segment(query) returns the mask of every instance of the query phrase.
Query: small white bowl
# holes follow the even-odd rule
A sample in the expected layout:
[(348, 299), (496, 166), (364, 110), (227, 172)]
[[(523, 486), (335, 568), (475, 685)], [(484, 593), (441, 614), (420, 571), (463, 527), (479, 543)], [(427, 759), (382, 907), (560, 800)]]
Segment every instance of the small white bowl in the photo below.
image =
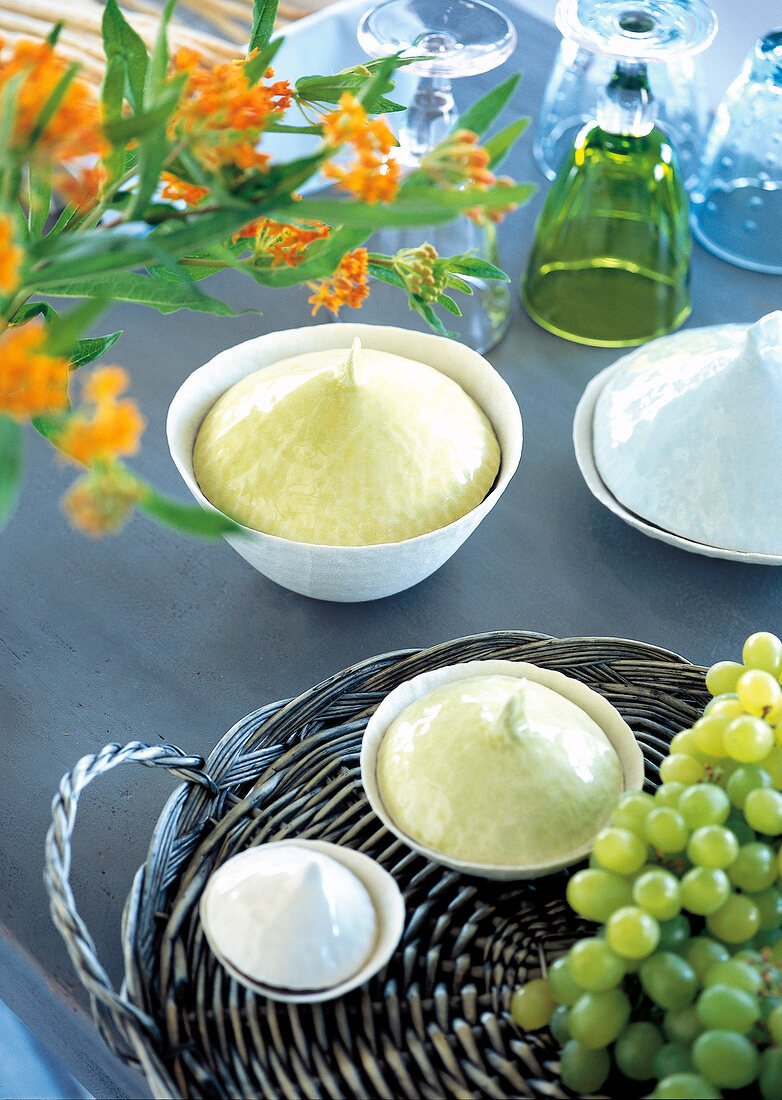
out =
[(464, 873), (495, 880), (514, 880), (535, 878), (558, 871), (587, 857), (591, 849), (591, 843), (574, 850), (561, 858), (525, 865), (502, 865), (470, 862), (452, 857), (416, 841), (397, 825), (384, 804), (377, 780), (377, 762), (380, 745), (391, 723), (413, 701), (448, 683), (480, 676), (510, 676), (535, 682), (553, 690), (582, 709), (603, 731), (617, 754), (622, 772), (622, 790), (640, 790), (644, 780), (643, 753), (634, 735), (617, 710), (603, 697), (578, 681), (557, 672), (526, 663), (502, 660), (486, 660), (461, 663), (429, 671), (402, 683), (385, 698), (369, 721), (363, 738), (360, 762), (362, 781), (370, 805), (385, 826), (412, 849), (432, 861)]
[[(288, 1003), (314, 1003), (334, 999), (365, 983), (389, 960), (401, 937), (404, 925), (404, 901), (394, 878), (369, 856), (340, 845), (321, 841), (290, 839), (247, 848), (222, 864), (209, 879), (200, 900), (199, 912), (207, 942), (224, 969), (243, 985), (271, 999)], [(325, 869), (322, 899), (313, 895), (314, 886), (308, 875), (300, 874), (302, 852), (320, 857)], [(363, 903), (362, 896), (370, 901), (375, 925), (370, 932), (355, 914)], [(351, 935), (358, 939), (358, 956), (364, 960), (354, 972), (350, 963)], [(334, 984), (324, 984), (322, 976), (330, 967), (345, 972)], [(274, 896), (270, 901), (264, 889), (264, 879), (272, 862)], [(326, 917), (325, 937), (320, 941), (316, 915), (322, 909)], [(260, 975), (281, 977), (290, 985), (272, 985), (258, 979)], [(329, 875), (328, 864), (341, 874)], [(287, 849), (288, 858), (284, 863), (279, 856)]]
[(359, 602), (383, 597), (405, 590), (426, 578), (450, 558), (493, 507), (506, 488), (519, 463), (522, 444), (521, 414), (511, 390), (487, 360), (471, 349), (450, 339), (399, 328), (354, 324), (330, 324), (270, 333), (223, 351), (187, 378), (172, 399), (167, 420), (167, 435), (172, 458), (190, 491), (203, 507), (216, 511), (200, 490), (193, 471), (193, 446), (202, 421), (219, 396), (244, 376), (284, 358), (324, 349), (349, 349), (357, 336), (364, 347), (395, 353), (424, 363), (456, 381), (479, 405), (491, 423), (500, 444), (501, 464), (495, 484), (483, 501), (463, 517), (442, 528), (396, 543), (352, 547), (304, 544), (245, 528), (238, 533), (224, 536), (231, 546), (263, 575), (286, 588), (309, 597), (339, 602)]

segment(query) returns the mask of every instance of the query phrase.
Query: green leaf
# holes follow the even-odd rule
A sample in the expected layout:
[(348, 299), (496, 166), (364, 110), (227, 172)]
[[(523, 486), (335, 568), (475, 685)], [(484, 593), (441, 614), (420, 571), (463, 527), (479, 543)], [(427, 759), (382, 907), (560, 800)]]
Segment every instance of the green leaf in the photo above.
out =
[(23, 464), (23, 440), (21, 426), (9, 417), (0, 414), (0, 529), (6, 524), (12, 512), (17, 500), (21, 483)]
[(169, 55), (167, 36), (168, 28), (177, 0), (167, 0), (160, 15), (155, 43), (150, 57), (146, 75), (145, 88), (145, 102), (151, 104), (155, 102), (158, 93), (165, 81), (168, 67)]
[(474, 291), (471, 285), (449, 271), (447, 274), (447, 286), (451, 289), (456, 289), (468, 295), (473, 295)]
[(459, 118), (453, 132), (463, 129), (474, 131), (479, 136), (483, 134), (508, 103), (520, 79), (520, 74), (516, 74), (492, 90), (467, 109)]
[(45, 170), (41, 173), (35, 165), (29, 164), (27, 169), (28, 197), (28, 213), (27, 218), (28, 230), (30, 237), (37, 238), (41, 236), (50, 211), (52, 190), (51, 173)]
[(442, 306), (452, 314), (458, 316), (462, 315), (457, 303), (448, 295), (441, 293), (437, 299), (438, 304)]
[(241, 530), (238, 524), (218, 512), (208, 511), (197, 505), (187, 505), (165, 497), (150, 487), (139, 501), (139, 508), (147, 514), (169, 526), (183, 532), (208, 538), (216, 538), (226, 533), (237, 532)]
[(119, 58), (124, 69), (127, 98), (135, 112), (142, 109), (148, 61), (147, 48), (142, 38), (131, 26), (124, 17), (115, 0), (106, 0), (102, 21), (102, 30), (104, 49), (109, 65), (115, 57)]
[(448, 271), (484, 279), (494, 279), (504, 281), (509, 281), (509, 276), (498, 267), (476, 256), (465, 256), (450, 261), (447, 266)]
[(63, 22), (59, 20), (52, 28), (45, 40), (48, 45), (53, 48), (55, 47), (62, 31), (64, 26)]
[(42, 416), (31, 417), (31, 425), (40, 435), (50, 441), (56, 446), (56, 440), (65, 427), (66, 421), (66, 416)]
[(515, 142), (524, 131), (529, 123), (529, 118), (525, 117), (515, 120), (484, 143), (484, 147), (489, 154), (489, 167), (492, 171), (500, 165)]
[(47, 321), (56, 319), (59, 315), (49, 303), (42, 301), (28, 302), (21, 306), (14, 315), (10, 322), (14, 325), (21, 324), (37, 316), (42, 316)]
[[(182, 81), (181, 76), (159, 95), (156, 105), (148, 110), (143, 109), (129, 116), (118, 116), (107, 119), (104, 125), (104, 131), (111, 144), (123, 146), (128, 142), (145, 136), (164, 127), (178, 102)], [(120, 151), (124, 154), (124, 149)]]
[(87, 338), (77, 341), (71, 352), (70, 361), (71, 368), (75, 369), (99, 358), (114, 345), (122, 334), (121, 330), (101, 337)]
[[(125, 63), (122, 57), (113, 53), (107, 60), (101, 91), (101, 98), (104, 122), (104, 130), (112, 146), (123, 144), (108, 136), (108, 127), (122, 119), (126, 74)], [(112, 147), (104, 154), (103, 161), (111, 181), (121, 176), (124, 169), (124, 151), (122, 147), (116, 148)]]
[(257, 54), (245, 62), (244, 71), (249, 86), (258, 82), (264, 75), (279, 50), (285, 41), (283, 37), (279, 37), (273, 41), (269, 41), (264, 47), (260, 48)]
[(135, 302), (155, 309), (162, 314), (172, 313), (182, 308), (224, 316), (238, 316), (247, 311), (236, 311), (228, 304), (206, 294), (190, 282), (173, 283), (134, 272), (117, 272), (98, 279), (90, 278), (78, 279), (60, 284), (56, 287), (56, 295), (64, 297), (92, 297), (99, 288), (109, 300)]
[(409, 299), (411, 307), (423, 317), (436, 334), (448, 337), (457, 337), (457, 333), (447, 330), (443, 323), (434, 311), (431, 305), (416, 295), (410, 295)]
[(397, 287), (405, 291), (407, 290), (405, 282), (396, 270), (391, 267), (373, 262), (370, 256), (368, 264), (368, 272), (372, 277), (376, 279)]
[(106, 308), (106, 296), (94, 297), (64, 314), (48, 319), (46, 331), (46, 349), (50, 355), (66, 355), (70, 357), (81, 334)]
[(248, 46), (248, 54), (257, 49), (263, 49), (268, 44), (274, 29), (274, 22), (277, 12), (278, 0), (254, 0), (253, 7), (253, 23)]

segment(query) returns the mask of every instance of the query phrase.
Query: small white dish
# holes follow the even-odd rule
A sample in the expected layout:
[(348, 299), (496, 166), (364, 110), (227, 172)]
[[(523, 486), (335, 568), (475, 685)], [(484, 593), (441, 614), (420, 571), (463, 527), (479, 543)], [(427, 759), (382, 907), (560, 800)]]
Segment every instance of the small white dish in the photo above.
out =
[(351, 849), (326, 842), (291, 839), (247, 848), (221, 865), (208, 880), (200, 901), (200, 918), (208, 944), (221, 965), (239, 982), (273, 1000), (292, 1003), (314, 1003), (336, 998), (366, 982), (389, 960), (401, 937), (404, 924), (404, 902), (396, 882), (375, 860)]
[(481, 503), (459, 519), (439, 529), (400, 542), (365, 546), (331, 546), (300, 543), (246, 528), (225, 537), (227, 542), (264, 576), (293, 591), (318, 599), (345, 602), (373, 600), (402, 591), (425, 579), (451, 557), (495, 505), (518, 467), (522, 445), (521, 415), (512, 391), (487, 360), (470, 348), (450, 339), (399, 328), (346, 323), (272, 332), (223, 351), (187, 378), (172, 399), (167, 420), (167, 436), (172, 457), (190, 492), (204, 508), (216, 511), (200, 490), (193, 471), (193, 449), (199, 426), (219, 396), (237, 381), (264, 366), (295, 355), (329, 349), (343, 349), (346, 354), (357, 336), (363, 347), (392, 352), (427, 364), (456, 381), (486, 414), (500, 443), (501, 466), (493, 487)]
[(388, 829), (415, 851), (434, 862), (469, 875), (507, 881), (534, 878), (553, 873), (584, 859), (591, 849), (591, 843), (574, 850), (559, 858), (523, 865), (505, 865), (471, 862), (451, 857), (412, 838), (395, 821), (384, 804), (377, 777), (377, 764), (381, 742), (394, 719), (414, 701), (446, 684), (479, 676), (509, 676), (533, 681), (550, 689), (581, 708), (603, 731), (617, 755), (622, 771), (622, 790), (636, 790), (642, 787), (644, 779), (643, 753), (631, 730), (619, 713), (606, 699), (580, 682), (555, 671), (522, 662), (498, 660), (464, 662), (429, 671), (402, 683), (385, 698), (369, 721), (362, 741), (361, 760), (362, 783), (373, 810)]
[(576, 408), (573, 426), (573, 441), (576, 460), (587, 487), (595, 498), (611, 512), (624, 522), (647, 536), (686, 551), (704, 556), (743, 562), (750, 564), (782, 565), (782, 555), (756, 553), (735, 550), (690, 539), (649, 522), (626, 507), (616, 498), (603, 481), (595, 460), (593, 440), (595, 407), (601, 392), (623, 365), (621, 361), (607, 368), (594, 377), (587, 386)]
[(623, 520), (656, 538), (697, 553), (765, 564), (782, 564), (782, 436), (775, 427), (782, 412), (782, 313), (776, 312), (751, 325), (724, 325), (682, 331), (662, 338), (633, 351), (593, 379), (580, 401), (574, 421), (574, 442), (578, 463), (592, 493)]

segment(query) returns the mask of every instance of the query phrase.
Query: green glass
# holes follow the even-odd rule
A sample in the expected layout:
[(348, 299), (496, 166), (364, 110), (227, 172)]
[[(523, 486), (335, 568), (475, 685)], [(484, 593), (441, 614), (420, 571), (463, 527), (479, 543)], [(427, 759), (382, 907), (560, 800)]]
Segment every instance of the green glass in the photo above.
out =
[[(581, 132), (549, 192), (536, 227), (535, 239), (522, 288), (522, 301), (533, 320), (556, 335), (585, 344), (612, 347), (639, 344), (664, 334), (679, 326), (690, 313), (689, 270), (691, 245), (687, 196), (677, 171), (675, 154), (664, 134), (657, 128), (641, 126), (647, 133), (621, 132), (623, 104), (616, 126), (605, 129), (608, 112)], [(624, 78), (620, 72), (613, 83), (632, 94), (642, 85)]]

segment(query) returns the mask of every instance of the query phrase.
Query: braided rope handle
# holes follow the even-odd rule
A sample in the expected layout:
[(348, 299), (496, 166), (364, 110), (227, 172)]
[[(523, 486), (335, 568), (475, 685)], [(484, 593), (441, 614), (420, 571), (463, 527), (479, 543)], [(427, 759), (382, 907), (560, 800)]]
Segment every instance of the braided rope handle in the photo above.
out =
[[(130, 1033), (139, 1034), (143, 1041), (156, 1041), (159, 1031), (153, 1019), (115, 991), (104, 968), (98, 959), (95, 944), (77, 910), (69, 879), (71, 867), (71, 844), (79, 796), (93, 780), (122, 764), (134, 762), (151, 767), (162, 767), (189, 783), (201, 786), (212, 798), (218, 794), (218, 787), (204, 771), (204, 758), (186, 754), (176, 746), (169, 744), (151, 746), (135, 740), (125, 745), (109, 744), (96, 754), (83, 757), (62, 779), (52, 803), (52, 823), (46, 837), (44, 881), (49, 894), (52, 919), (63, 938), (78, 976), (90, 995), (96, 1021), (106, 1042), (127, 1061), (135, 1059)], [(102, 1006), (127, 1045), (127, 1052), (121, 1052), (112, 1042), (98, 1014), (98, 1006)]]

